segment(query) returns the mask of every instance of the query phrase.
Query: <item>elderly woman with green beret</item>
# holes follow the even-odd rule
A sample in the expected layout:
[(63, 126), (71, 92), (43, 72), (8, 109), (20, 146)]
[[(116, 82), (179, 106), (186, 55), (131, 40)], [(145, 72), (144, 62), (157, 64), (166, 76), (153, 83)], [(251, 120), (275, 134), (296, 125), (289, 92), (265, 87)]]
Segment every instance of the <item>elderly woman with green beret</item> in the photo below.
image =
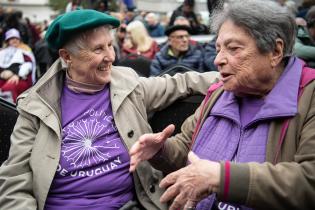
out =
[(128, 150), (142, 134), (152, 132), (147, 120), (149, 114), (168, 105), (177, 99), (192, 93), (205, 93), (207, 88), (217, 77), (216, 73), (199, 74), (194, 72), (180, 75), (149, 78), (139, 78), (131, 68), (111, 66), (115, 56), (112, 42), (111, 29), (119, 26), (119, 21), (111, 16), (92, 10), (77, 10), (58, 17), (49, 27), (46, 36), (49, 47), (59, 51), (60, 58), (55, 62), (44, 76), (30, 90), (19, 97), (17, 107), (20, 114), (11, 137), (11, 147), (9, 157), (0, 168), (0, 210), (17, 209), (64, 210), (74, 209), (78, 210), (149, 209), (164, 209), (168, 207), (158, 201), (163, 191), (157, 186), (162, 177), (162, 173), (154, 169), (146, 162), (142, 163), (134, 173), (129, 173), (130, 159)]

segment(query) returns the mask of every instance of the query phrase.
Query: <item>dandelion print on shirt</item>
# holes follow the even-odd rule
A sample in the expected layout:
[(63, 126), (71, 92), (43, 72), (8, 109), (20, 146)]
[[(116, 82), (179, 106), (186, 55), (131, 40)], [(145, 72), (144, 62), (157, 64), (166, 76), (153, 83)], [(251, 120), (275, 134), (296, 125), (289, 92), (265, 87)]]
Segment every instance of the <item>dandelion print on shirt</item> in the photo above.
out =
[[(93, 109), (90, 109), (82, 115), (87, 117), (85, 118), (71, 123), (63, 129), (62, 152), (65, 158), (73, 167), (77, 169), (92, 166), (90, 165), (96, 164), (103, 163), (109, 160), (112, 156), (110, 151), (120, 149), (119, 141), (121, 141), (119, 137), (115, 137), (110, 139), (112, 133), (117, 132), (117, 129), (113, 123), (113, 118), (107, 114), (101, 109), (99, 113)], [(99, 145), (96, 141), (104, 137), (103, 145)], [(105, 120), (108, 123), (104, 123)]]

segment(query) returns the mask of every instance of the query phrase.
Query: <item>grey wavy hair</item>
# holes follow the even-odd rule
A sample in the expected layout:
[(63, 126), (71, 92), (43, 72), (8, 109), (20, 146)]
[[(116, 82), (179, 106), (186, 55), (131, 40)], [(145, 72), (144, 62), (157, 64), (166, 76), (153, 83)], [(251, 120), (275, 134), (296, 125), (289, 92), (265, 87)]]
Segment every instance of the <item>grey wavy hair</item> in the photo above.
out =
[(295, 20), (291, 13), (289, 13), (287, 9), (282, 7), (276, 2), (268, 0), (235, 0), (228, 3), (228, 5), (223, 9), (222, 5), (216, 9), (211, 17), (211, 28), (215, 33), (219, 32), (220, 28), (225, 21), (230, 20), (235, 24), (241, 27), (245, 30), (255, 39), (257, 47), (262, 54), (274, 51), (276, 44), (276, 39), (278, 38), (282, 39), (284, 43), (283, 57), (291, 56), (295, 40), (296, 30)]

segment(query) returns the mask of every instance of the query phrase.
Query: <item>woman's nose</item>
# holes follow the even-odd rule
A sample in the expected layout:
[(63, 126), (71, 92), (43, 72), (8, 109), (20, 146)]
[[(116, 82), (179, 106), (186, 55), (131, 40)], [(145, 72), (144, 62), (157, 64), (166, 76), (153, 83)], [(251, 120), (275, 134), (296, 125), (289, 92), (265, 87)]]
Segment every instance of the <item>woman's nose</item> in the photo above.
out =
[(113, 62), (115, 59), (115, 54), (114, 50), (111, 50), (109, 49), (105, 51), (104, 55), (103, 60), (109, 62)]
[(216, 66), (220, 66), (223, 65), (227, 63), (227, 60), (224, 54), (224, 52), (220, 51), (219, 51), (216, 56), (215, 61), (214, 59), (214, 63)]

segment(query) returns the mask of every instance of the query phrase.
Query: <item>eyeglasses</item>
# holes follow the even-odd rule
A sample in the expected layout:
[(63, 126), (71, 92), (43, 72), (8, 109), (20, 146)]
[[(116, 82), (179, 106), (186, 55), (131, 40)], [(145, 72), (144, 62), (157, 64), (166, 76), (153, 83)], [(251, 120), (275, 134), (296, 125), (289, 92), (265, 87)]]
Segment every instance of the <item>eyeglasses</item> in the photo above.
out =
[(186, 35), (174, 35), (169, 37), (174, 38), (176, 39), (179, 40), (186, 38), (184, 39), (189, 39), (190, 35), (188, 34)]

